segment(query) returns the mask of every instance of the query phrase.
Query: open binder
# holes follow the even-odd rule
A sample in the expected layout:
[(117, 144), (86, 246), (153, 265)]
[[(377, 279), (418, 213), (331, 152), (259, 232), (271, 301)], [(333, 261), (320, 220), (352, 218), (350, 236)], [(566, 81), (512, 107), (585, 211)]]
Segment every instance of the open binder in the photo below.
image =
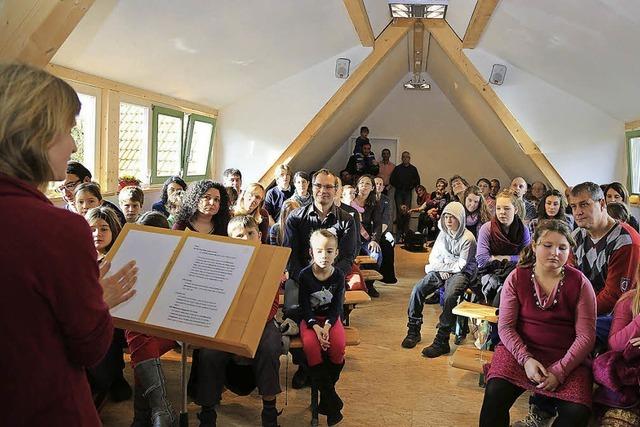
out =
[(254, 356), (290, 253), (290, 249), (188, 231), (178, 231), (127, 223), (106, 257), (112, 262), (111, 270), (116, 271), (132, 259), (136, 261), (139, 270), (135, 297), (110, 310), (117, 327), (184, 342), (200, 347), (219, 349), (248, 357)]

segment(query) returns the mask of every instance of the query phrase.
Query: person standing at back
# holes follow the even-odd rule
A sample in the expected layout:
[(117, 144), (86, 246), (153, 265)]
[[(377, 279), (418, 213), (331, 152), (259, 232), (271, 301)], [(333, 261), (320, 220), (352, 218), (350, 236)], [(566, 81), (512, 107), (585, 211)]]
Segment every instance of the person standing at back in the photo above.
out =
[(378, 163), (379, 169), (377, 176), (378, 177), (382, 178), (384, 185), (384, 194), (387, 195), (389, 191), (390, 185), (390, 178), (392, 173), (395, 168), (395, 164), (389, 160), (391, 155), (390, 150), (385, 148), (381, 153), (382, 160)]
[(390, 183), (395, 189), (395, 195), (396, 213), (400, 212), (402, 206), (405, 206), (405, 210), (411, 209), (412, 192), (416, 186), (420, 184), (420, 177), (417, 168), (411, 164), (411, 154), (407, 151), (402, 152), (402, 163), (396, 166), (393, 171), (390, 178)]

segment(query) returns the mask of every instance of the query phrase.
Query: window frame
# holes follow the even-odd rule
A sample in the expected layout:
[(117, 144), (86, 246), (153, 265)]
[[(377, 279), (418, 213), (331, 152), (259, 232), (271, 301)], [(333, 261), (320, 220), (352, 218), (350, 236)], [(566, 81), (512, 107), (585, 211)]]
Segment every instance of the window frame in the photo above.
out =
[(639, 167), (634, 168), (634, 165), (632, 165), (631, 144), (631, 139), (640, 138), (640, 129), (625, 132), (626, 145), (627, 151), (627, 159), (628, 171), (627, 184), (629, 191), (629, 195), (640, 195), (640, 191), (633, 192), (633, 185), (634, 169), (636, 172), (634, 173), (640, 173), (640, 165), (636, 165)]
[(151, 127), (152, 131), (151, 136), (151, 169), (150, 184), (162, 184), (172, 175), (163, 176), (159, 176), (157, 172), (158, 148), (158, 115), (162, 114), (180, 119), (181, 123), (181, 138), (179, 159), (180, 165), (179, 175), (182, 177), (184, 173), (184, 158), (185, 138), (184, 125), (185, 113), (178, 110), (157, 105), (152, 105), (152, 123)]
[[(202, 180), (206, 178), (210, 169), (211, 157), (216, 128), (216, 119), (198, 114), (193, 113), (188, 115), (186, 139), (184, 146), (184, 152), (182, 170), (182, 178), (187, 182)], [(188, 175), (188, 171), (189, 157), (193, 140), (193, 133), (196, 121), (197, 122), (207, 123), (212, 125), (211, 136), (209, 142), (209, 147), (207, 153), (207, 161), (204, 174), (198, 175)]]
[(78, 93), (94, 97), (96, 99), (95, 116), (94, 143), (92, 160), (92, 164), (88, 164), (84, 161), (81, 163), (90, 170), (94, 171), (92, 180), (97, 181), (100, 162), (101, 144), (102, 108), (102, 89), (90, 85), (69, 81), (67, 83)]
[[(152, 136), (153, 128), (152, 126), (153, 104), (141, 98), (125, 94), (120, 94), (119, 101), (119, 108), (123, 102), (124, 103), (146, 108), (148, 109), (147, 138), (145, 145), (145, 152), (146, 156), (145, 160), (145, 176), (140, 177), (143, 188), (152, 185), (151, 179), (152, 169), (151, 171), (152, 159), (151, 160), (152, 152)], [(120, 166), (118, 162), (118, 178), (120, 175)], [(118, 149), (120, 149), (120, 141), (118, 141)]]

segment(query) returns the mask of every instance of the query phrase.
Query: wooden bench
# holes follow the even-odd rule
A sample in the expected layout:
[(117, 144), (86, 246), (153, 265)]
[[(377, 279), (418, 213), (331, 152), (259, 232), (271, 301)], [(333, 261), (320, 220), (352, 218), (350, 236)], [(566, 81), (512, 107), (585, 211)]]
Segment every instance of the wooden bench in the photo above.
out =
[(496, 313), (496, 308), (494, 307), (466, 301), (463, 301), (455, 307), (452, 311), (453, 314), (466, 317), (471, 318), (488, 321), (492, 323), (498, 323), (498, 316)]
[(374, 270), (370, 270), (364, 269), (360, 271), (365, 281), (369, 281), (382, 280), (383, 276), (378, 272)]
[[(356, 346), (360, 344), (360, 339), (359, 332), (356, 328), (352, 327), (345, 326), (344, 328), (345, 332), (346, 346)], [(291, 339), (289, 348), (296, 348), (294, 349), (302, 348), (302, 342), (299, 336), (296, 336)]]
[(470, 371), (482, 374), (484, 364), (492, 362), (493, 352), (488, 350), (481, 350), (472, 345), (468, 346), (459, 346), (450, 359), (450, 365), (453, 367)]
[(360, 265), (371, 264), (377, 264), (375, 259), (371, 257), (366, 255), (361, 255), (363, 256), (356, 256), (354, 263)]
[[(344, 321), (347, 327), (350, 323), (350, 313), (355, 309), (356, 305), (370, 302), (371, 300), (370, 296), (364, 291), (358, 290), (351, 291), (346, 291), (345, 296), (343, 308), (344, 316)], [(279, 303), (281, 307), (284, 305), (284, 295), (279, 295)]]

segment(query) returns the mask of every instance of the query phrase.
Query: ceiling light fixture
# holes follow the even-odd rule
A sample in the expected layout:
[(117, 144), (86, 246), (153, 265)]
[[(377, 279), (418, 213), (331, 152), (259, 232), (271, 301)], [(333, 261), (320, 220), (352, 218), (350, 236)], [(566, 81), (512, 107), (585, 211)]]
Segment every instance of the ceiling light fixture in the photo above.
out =
[(408, 81), (403, 84), (405, 90), (430, 90), (431, 88), (430, 84), (426, 82), (426, 79), (422, 78), (421, 74), (414, 74), (412, 78)]
[(390, 11), (393, 18), (420, 18), (443, 19), (445, 16), (449, 0), (388, 0)]

